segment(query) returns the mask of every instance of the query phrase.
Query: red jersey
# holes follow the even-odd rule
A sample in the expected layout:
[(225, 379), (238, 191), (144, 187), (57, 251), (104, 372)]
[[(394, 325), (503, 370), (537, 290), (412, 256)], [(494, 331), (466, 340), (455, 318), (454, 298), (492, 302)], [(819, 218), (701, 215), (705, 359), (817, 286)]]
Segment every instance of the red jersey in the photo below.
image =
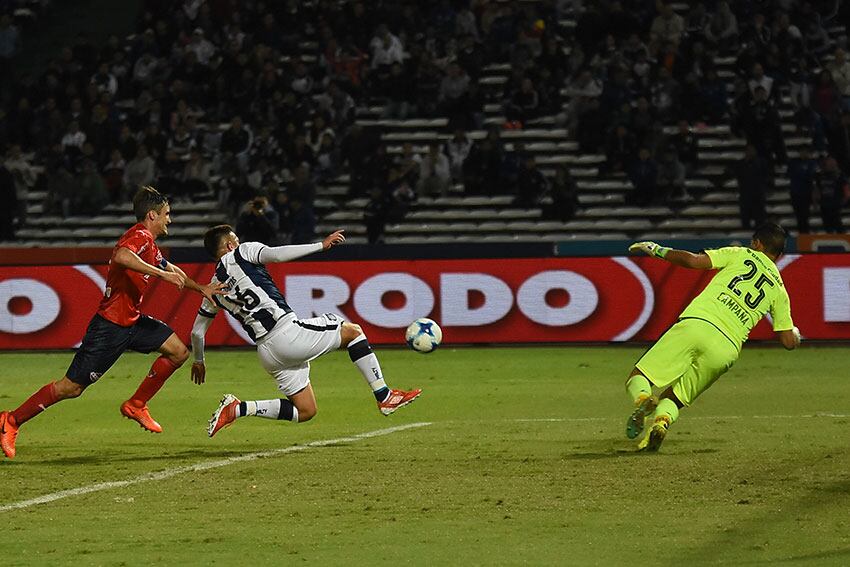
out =
[[(131, 270), (110, 262), (107, 278), (105, 293), (97, 312), (102, 317), (118, 325), (126, 327), (133, 325), (138, 319), (140, 315), (139, 307), (142, 301), (151, 276)], [(126, 248), (137, 254), (144, 262), (165, 269), (167, 263), (157, 245), (151, 232), (140, 223), (130, 228), (118, 241), (113, 251), (113, 256), (120, 247)]]

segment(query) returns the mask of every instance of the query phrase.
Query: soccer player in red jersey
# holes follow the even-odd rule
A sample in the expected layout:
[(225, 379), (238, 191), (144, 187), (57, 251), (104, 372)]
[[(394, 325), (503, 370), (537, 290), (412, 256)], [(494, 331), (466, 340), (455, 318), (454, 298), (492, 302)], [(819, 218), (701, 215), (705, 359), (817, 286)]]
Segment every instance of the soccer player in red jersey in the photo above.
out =
[(155, 241), (160, 236), (167, 235), (171, 220), (168, 199), (151, 187), (143, 187), (136, 194), (133, 201), (134, 212), (139, 222), (122, 235), (114, 249), (108, 271), (105, 293), (68, 370), (62, 379), (45, 385), (15, 410), (0, 412), (0, 445), (7, 458), (13, 458), (16, 452), (15, 443), (19, 427), (52, 405), (64, 399), (77, 397), (104, 374), (126, 350), (148, 353), (155, 351), (161, 353), (134, 394), (120, 406), (120, 411), (126, 417), (136, 421), (146, 430), (157, 433), (163, 429), (150, 415), (147, 404), (174, 371), (186, 361), (189, 355), (187, 347), (165, 323), (140, 313), (139, 308), (152, 276), (168, 281), (180, 289), (185, 287), (198, 292), (211, 300), (213, 295), (223, 293), (220, 285), (201, 286), (188, 277), (180, 268), (164, 259)]

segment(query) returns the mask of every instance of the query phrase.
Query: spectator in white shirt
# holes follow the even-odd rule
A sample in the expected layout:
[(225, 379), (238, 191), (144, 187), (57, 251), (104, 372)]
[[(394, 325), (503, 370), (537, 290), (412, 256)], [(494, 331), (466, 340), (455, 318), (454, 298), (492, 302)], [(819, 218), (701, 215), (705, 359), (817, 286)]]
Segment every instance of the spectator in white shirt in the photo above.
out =
[(211, 42), (205, 39), (203, 30), (200, 28), (196, 28), (193, 33), (190, 44), (186, 48), (186, 49), (195, 53), (198, 62), (205, 67), (209, 67), (212, 58), (215, 53), (215, 48)]
[(575, 133), (578, 123), (578, 118), (589, 105), (589, 101), (597, 99), (602, 94), (602, 85), (600, 81), (593, 76), (589, 70), (583, 70), (576, 78), (567, 85), (566, 94), (570, 100), (567, 112), (567, 121), (569, 129)]
[(9, 150), (2, 165), (5, 167), (12, 176), (14, 183), (15, 192), (17, 199), (17, 214), (19, 224), (24, 224), (26, 218), (27, 208), (27, 197), (30, 189), (35, 185), (37, 176), (36, 171), (33, 167), (28, 158), (22, 153), (20, 145), (14, 143)]
[(294, 66), (294, 75), (290, 84), (291, 90), (300, 95), (308, 95), (312, 92), (314, 85), (314, 80), (305, 64), (301, 61), (297, 61)]
[(187, 18), (191, 21), (195, 21), (201, 6), (204, 2), (204, 0), (185, 0), (183, 4), (183, 11)]
[(328, 126), (325, 117), (318, 113), (313, 119), (307, 133), (306, 143), (312, 149), (314, 154), (318, 154), (322, 145), (324, 136), (329, 135), (333, 140), (335, 137), (335, 132)]
[(472, 142), (466, 134), (464, 130), (457, 128), (454, 135), (450, 140), (446, 142), (446, 152), (449, 158), (452, 177), (457, 180), (462, 178), (462, 170), (463, 164), (469, 154), (470, 150), (472, 146)]
[(585, 98), (595, 98), (600, 96), (602, 92), (602, 85), (600, 81), (593, 76), (589, 70), (583, 70), (574, 81), (571, 81), (567, 88), (567, 97), (574, 98), (580, 97)]
[(133, 68), (133, 81), (143, 86), (149, 86), (152, 82), (153, 77), (156, 72), (158, 65), (158, 61), (151, 53), (144, 53), (136, 62)]
[(724, 1), (719, 3), (716, 11), (709, 21), (704, 30), (706, 39), (712, 44), (722, 49), (728, 49), (737, 44), (739, 32), (736, 16), (732, 11), (728, 3)]
[(346, 92), (340, 88), (336, 82), (331, 81), (327, 87), (327, 92), (314, 96), (319, 111), (329, 116), (334, 123), (345, 125), (353, 118), (353, 112), (356, 105), (353, 98)]
[(375, 37), (371, 40), (370, 45), (372, 52), (372, 58), (371, 65), (372, 69), (378, 69), (385, 66), (390, 66), (394, 63), (402, 63), (404, 59), (404, 48), (400, 39), (391, 33), (385, 25), (381, 25), (377, 28)]
[(68, 132), (62, 137), (61, 144), (65, 152), (72, 148), (80, 151), (86, 140), (86, 134), (80, 129), (77, 121), (71, 121), (68, 127)]
[(118, 85), (116, 77), (110, 73), (109, 63), (104, 62), (100, 64), (98, 71), (91, 79), (91, 84), (95, 85), (100, 93), (107, 93), (111, 98), (115, 95), (118, 89)]
[(467, 35), (473, 37), (476, 42), (480, 40), (475, 14), (470, 9), (468, 5), (459, 10), (455, 17), (455, 37), (462, 37)]
[(421, 195), (428, 196), (445, 196), (448, 190), (451, 180), (450, 162), (446, 155), (440, 151), (440, 145), (436, 142), (432, 142), (429, 147), (428, 154), (422, 159), (420, 169), (420, 175), (417, 190)]
[(668, 3), (662, 3), (659, 14), (653, 21), (651, 28), (651, 35), (665, 42), (672, 42), (678, 45), (685, 27), (683, 18), (674, 12), (672, 5)]
[(442, 79), (439, 93), (440, 101), (446, 104), (453, 104), (464, 98), (468, 91), (470, 82), (470, 78), (466, 71), (456, 63), (449, 64), (446, 76)]
[(753, 67), (751, 77), (748, 82), (748, 86), (750, 90), (751, 96), (754, 96), (757, 88), (760, 87), (764, 88), (767, 94), (768, 99), (773, 95), (772, 88), (774, 82), (773, 78), (765, 75), (764, 70), (761, 64), (757, 63)]

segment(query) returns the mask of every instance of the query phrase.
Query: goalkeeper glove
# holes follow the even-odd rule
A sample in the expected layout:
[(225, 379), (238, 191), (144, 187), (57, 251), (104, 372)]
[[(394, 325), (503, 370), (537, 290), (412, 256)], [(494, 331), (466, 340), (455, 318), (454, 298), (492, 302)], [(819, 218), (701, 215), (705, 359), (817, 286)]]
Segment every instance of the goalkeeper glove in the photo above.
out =
[(670, 250), (670, 248), (664, 247), (654, 242), (648, 241), (643, 241), (632, 244), (629, 248), (629, 252), (642, 252), (648, 255), (663, 259)]

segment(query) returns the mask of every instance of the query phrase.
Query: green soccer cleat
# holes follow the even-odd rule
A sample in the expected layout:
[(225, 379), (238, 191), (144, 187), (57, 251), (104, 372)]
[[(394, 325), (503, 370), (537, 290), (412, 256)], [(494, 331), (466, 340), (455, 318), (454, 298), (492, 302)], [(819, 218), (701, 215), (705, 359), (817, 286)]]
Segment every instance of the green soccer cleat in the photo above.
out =
[(670, 426), (670, 421), (665, 415), (656, 417), (649, 434), (638, 444), (638, 451), (657, 452), (662, 444)]
[(627, 420), (626, 429), (626, 436), (630, 439), (634, 439), (638, 437), (644, 429), (646, 418), (654, 412), (658, 404), (658, 397), (651, 395), (636, 401), (636, 408)]

